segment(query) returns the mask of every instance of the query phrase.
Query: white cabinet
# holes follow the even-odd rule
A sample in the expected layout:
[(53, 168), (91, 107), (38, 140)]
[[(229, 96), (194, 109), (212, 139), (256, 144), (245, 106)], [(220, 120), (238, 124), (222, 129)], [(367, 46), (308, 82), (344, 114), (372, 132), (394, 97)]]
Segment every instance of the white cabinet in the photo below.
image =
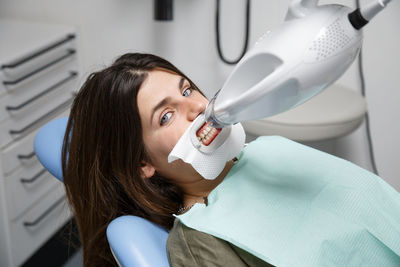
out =
[(65, 198), (65, 191), (63, 185), (48, 173), (37, 160), (33, 150), (33, 142), (35, 134), (43, 124), (58, 117), (67, 116), (69, 112), (69, 107), (73, 99), (73, 93), (77, 90), (79, 73), (78, 54), (76, 41), (77, 37), (74, 29), (66, 26), (7, 20), (0, 20), (0, 179), (0, 267), (20, 266), (32, 255), (62, 226), (72, 217)]

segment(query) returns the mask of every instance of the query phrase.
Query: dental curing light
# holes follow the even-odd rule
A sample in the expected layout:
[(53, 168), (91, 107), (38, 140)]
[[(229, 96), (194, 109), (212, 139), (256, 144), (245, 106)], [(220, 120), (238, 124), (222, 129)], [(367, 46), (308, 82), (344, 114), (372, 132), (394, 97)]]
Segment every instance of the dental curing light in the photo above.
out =
[(249, 120), (260, 119), (282, 113), (303, 103), (320, 92), (338, 79), (349, 67), (356, 57), (360, 49), (363, 39), (361, 28), (386, 6), (390, 0), (377, 0), (359, 9), (353, 10), (348, 7), (334, 4), (318, 6), (318, 0), (293, 0), (290, 5), (284, 22), (277, 28), (265, 33), (238, 63), (222, 87), (212, 99), (205, 110), (205, 119), (213, 128), (219, 128), (239, 122)]

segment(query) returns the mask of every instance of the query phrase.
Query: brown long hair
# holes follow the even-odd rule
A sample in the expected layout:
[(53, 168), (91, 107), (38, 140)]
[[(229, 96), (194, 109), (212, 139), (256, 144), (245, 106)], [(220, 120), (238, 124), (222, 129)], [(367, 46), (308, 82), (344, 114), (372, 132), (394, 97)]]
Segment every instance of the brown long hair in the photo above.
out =
[(80, 238), (83, 248), (83, 256), (84, 266), (116, 266), (106, 238), (106, 228), (111, 221), (120, 215), (136, 215), (147, 219), (163, 227), (168, 230), (172, 227), (174, 218), (172, 214), (176, 212), (183, 201), (183, 195), (180, 188), (156, 174), (151, 179), (143, 179), (140, 172), (141, 162), (145, 160), (151, 162), (146, 153), (142, 136), (141, 121), (137, 105), (137, 93), (142, 83), (152, 69), (159, 68), (171, 71), (188, 79), (193, 88), (197, 89), (193, 82), (168, 61), (154, 55), (146, 54), (130, 53), (120, 57), (108, 68), (90, 75), (75, 98), (72, 105), (64, 139), (62, 155), (63, 178), (69, 202), (71, 206), (78, 226)]

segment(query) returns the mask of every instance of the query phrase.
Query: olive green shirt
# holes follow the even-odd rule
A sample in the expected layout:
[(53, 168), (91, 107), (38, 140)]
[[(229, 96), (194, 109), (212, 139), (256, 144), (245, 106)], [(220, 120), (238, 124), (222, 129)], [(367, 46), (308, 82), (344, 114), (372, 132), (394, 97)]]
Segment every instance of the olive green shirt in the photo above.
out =
[(176, 218), (174, 222), (174, 225), (168, 236), (167, 245), (167, 253), (169, 262), (172, 267), (177, 266), (181, 266), (190, 267), (195, 266), (214, 267), (212, 266), (231, 267), (249, 266), (254, 267), (269, 267), (273, 266), (242, 249), (241, 249), (226, 241), (210, 235), (185, 226)]

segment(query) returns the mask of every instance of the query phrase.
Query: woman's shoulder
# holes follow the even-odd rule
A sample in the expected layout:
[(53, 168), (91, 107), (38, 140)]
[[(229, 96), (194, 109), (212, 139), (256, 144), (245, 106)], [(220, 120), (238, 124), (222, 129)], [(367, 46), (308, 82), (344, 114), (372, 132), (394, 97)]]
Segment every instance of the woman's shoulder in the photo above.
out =
[(167, 241), (167, 250), (176, 252), (182, 250), (193, 251), (193, 247), (201, 246), (214, 247), (226, 247), (226, 242), (222, 240), (218, 242), (219, 240), (215, 237), (211, 235), (191, 228), (186, 226), (177, 218), (176, 218), (173, 226), (169, 233)]
[(174, 222), (174, 225), (169, 234), (167, 242), (167, 250), (168, 256), (171, 266), (253, 266), (272, 266), (247, 252), (235, 246), (224, 240), (218, 238), (211, 235), (188, 227), (181, 223), (177, 217)]
[(197, 230), (186, 226), (177, 218), (176, 218), (173, 226), (169, 233), (167, 243), (167, 247), (178, 244), (185, 243), (189, 246), (196, 242), (203, 242), (206, 244), (212, 244), (216, 245), (216, 240), (221, 240), (220, 243), (226, 243), (226, 241), (217, 238), (211, 235)]
[(167, 244), (167, 248), (173, 245), (174, 245), (175, 242), (179, 242), (180, 239), (181, 241), (184, 236), (183, 233), (182, 223), (180, 223), (178, 218), (175, 218), (173, 226), (170, 231), (168, 235)]

